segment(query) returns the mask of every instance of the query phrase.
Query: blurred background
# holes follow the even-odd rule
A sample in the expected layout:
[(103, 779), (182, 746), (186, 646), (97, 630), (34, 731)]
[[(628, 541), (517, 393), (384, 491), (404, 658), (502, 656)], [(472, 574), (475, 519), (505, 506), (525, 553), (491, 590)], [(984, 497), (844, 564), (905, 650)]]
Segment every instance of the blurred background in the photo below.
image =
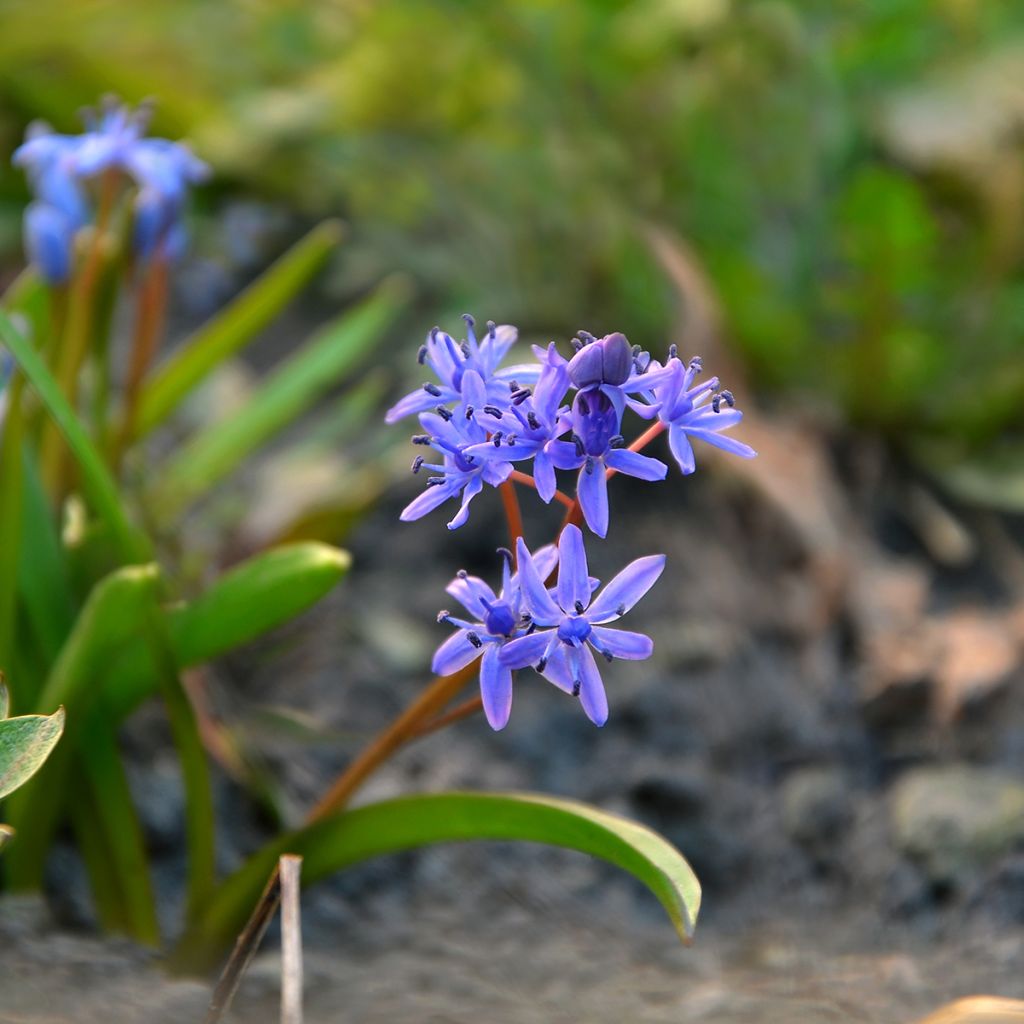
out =
[[(1016, 0), (523, 0), (513, 3), (345, 0), (6, 0), (0, 3), (0, 153), (11, 153), (34, 118), (78, 132), (77, 110), (105, 93), (157, 101), (153, 134), (189, 140), (216, 175), (194, 200), (192, 254), (177, 274), (175, 315), (182, 329), (220, 305), (320, 218), (342, 217), (347, 234), (334, 265), (256, 351), (250, 370), (394, 270), (412, 282), (413, 304), (382, 345), (374, 403), (418, 379), (413, 353), (430, 324), (456, 328), (460, 312), (516, 324), (530, 341), (620, 330), (657, 355), (674, 341), (731, 385), (749, 418), (735, 433), (762, 453), (749, 465), (698, 456), (699, 475), (656, 491), (625, 483), (615, 495), (623, 518), (599, 571), (652, 550), (668, 550), (673, 571), (650, 608), (659, 653), (650, 674), (617, 672), (611, 724), (600, 735), (544, 692), (523, 689), (509, 731), (493, 738), (479, 723), (461, 726), (446, 749), (425, 742), (382, 774), (368, 795), (447, 785), (532, 788), (582, 797), (642, 818), (677, 841), (706, 885), (704, 930), (695, 951), (666, 950), (672, 937), (627, 885), (561, 854), (434, 852), (356, 872), (322, 890), (310, 926), (329, 948), (315, 984), (324, 1013), (340, 990), (366, 1020), (397, 1020), (412, 1007), (431, 1019), (550, 1020), (573, 1004), (576, 1020), (904, 1020), (945, 998), (984, 988), (1019, 997), (1024, 913), (1024, 695), (1021, 690), (1024, 611), (1024, 7)], [(438, 520), (395, 530), (394, 517), (410, 495), (404, 429), (395, 430), (358, 515), (326, 530), (354, 551), (356, 570), (335, 601), (298, 626), (212, 670), (219, 710), (272, 781), (286, 820), (422, 685), (441, 588), (458, 565), (486, 571), (501, 521), (495, 504), (438, 544)], [(182, 857), (174, 788), (145, 715), (129, 738), (146, 825), (172, 885)], [(24, 177), (0, 160), (0, 266), (9, 278), (20, 268)], [(275, 534), (273, 503), (297, 494), (278, 477), (249, 491), (248, 525), (228, 544), (244, 550)], [(225, 844), (240, 856), (265, 826), (256, 809), (233, 809)], [(423, 981), (424, 963), (445, 976), (474, 975), (456, 997)], [(61, 920), (87, 924), (67, 863)], [(529, 947), (536, 962), (504, 975), (487, 951), (518, 961)], [(14, 936), (31, 951), (32, 922)], [(337, 936), (370, 920), (369, 935)]]

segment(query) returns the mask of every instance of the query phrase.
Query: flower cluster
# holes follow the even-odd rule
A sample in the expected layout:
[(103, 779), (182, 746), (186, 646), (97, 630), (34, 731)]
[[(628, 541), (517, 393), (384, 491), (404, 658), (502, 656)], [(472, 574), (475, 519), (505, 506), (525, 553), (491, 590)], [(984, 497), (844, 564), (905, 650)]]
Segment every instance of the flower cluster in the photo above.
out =
[(420, 350), (419, 362), (432, 370), (436, 378), (400, 400), (386, 415), (389, 423), (417, 413), (424, 432), (413, 436), (413, 443), (434, 450), (440, 461), (417, 455), (412, 472), (428, 471), (426, 490), (403, 510), (402, 520), (416, 520), (452, 498), (461, 497), (460, 509), (447, 525), (452, 530), (467, 522), (470, 501), (487, 485), (498, 486), (509, 478), (516, 463), (533, 462), (534, 484), (542, 500), (550, 503), (557, 490), (556, 470), (575, 472), (577, 497), (587, 526), (597, 535), (605, 538), (609, 525), (608, 478), (613, 471), (650, 481), (665, 479), (666, 463), (628, 448), (621, 430), (627, 408), (644, 419), (657, 419), (668, 431), (671, 451), (684, 475), (695, 469), (691, 439), (696, 438), (747, 458), (755, 454), (750, 447), (722, 434), (742, 419), (730, 392), (718, 389), (717, 377), (695, 384), (702, 367), (699, 358), (684, 366), (672, 346), (664, 366), (616, 332), (600, 339), (583, 332), (573, 341), (578, 351), (567, 361), (552, 344), (545, 349), (534, 347), (535, 362), (501, 369), (501, 362), (517, 338), (516, 328), (488, 323), (485, 339), (478, 343), (472, 317), (466, 316), (467, 338), (460, 343), (436, 327)]
[(136, 259), (144, 263), (156, 258), (172, 260), (183, 251), (185, 240), (182, 213), (189, 186), (206, 178), (209, 169), (182, 144), (163, 139), (144, 137), (150, 116), (148, 106), (131, 109), (108, 98), (100, 110), (84, 112), (86, 131), (79, 135), (61, 135), (40, 122), (30, 126), (24, 143), (14, 152), (13, 163), (25, 170), (35, 198), (25, 212), (24, 229), (27, 256), (51, 284), (66, 283), (73, 269), (76, 237), (83, 228), (111, 215), (114, 202), (123, 194), (125, 185), (133, 185), (130, 214), (132, 245)]
[[(464, 341), (435, 328), (419, 351), (418, 361), (436, 377), (400, 400), (386, 415), (389, 423), (417, 414), (423, 432), (412, 436), (413, 443), (435, 453), (415, 457), (412, 472), (428, 471), (427, 488), (400, 513), (403, 521), (417, 520), (450, 499), (460, 500), (449, 530), (465, 524), (472, 499), (488, 485), (496, 487), (515, 477), (530, 484), (546, 504), (556, 496), (571, 506), (557, 543), (532, 552), (519, 536), (514, 553), (506, 549), (500, 591), (462, 570), (446, 589), (470, 617), (461, 619), (444, 610), (437, 619), (457, 630), (437, 650), (431, 668), (441, 675), (453, 674), (479, 659), (482, 704), (489, 723), (495, 730), (505, 727), (511, 711), (514, 671), (530, 666), (559, 688), (578, 698), (586, 715), (599, 726), (608, 718), (607, 698), (594, 652), (607, 659), (643, 660), (651, 654), (654, 642), (644, 634), (610, 627), (642, 598), (665, 569), (664, 554), (636, 559), (599, 592), (599, 582), (590, 577), (582, 532), (573, 520), (577, 511), (593, 533), (605, 538), (609, 525), (608, 479), (616, 472), (651, 481), (665, 479), (667, 464), (638, 450), (657, 434), (667, 430), (670, 449), (683, 474), (694, 472), (694, 438), (743, 457), (754, 457), (752, 448), (723, 433), (742, 420), (731, 393), (720, 389), (717, 377), (698, 382), (702, 369), (699, 357), (684, 365), (673, 345), (663, 365), (617, 332), (599, 339), (583, 331), (573, 341), (575, 355), (566, 360), (553, 344), (533, 348), (535, 362), (501, 367), (517, 336), (516, 328), (488, 323), (486, 336), (478, 340), (473, 318), (467, 315)], [(621, 429), (627, 410), (654, 424), (630, 447)], [(559, 491), (556, 470), (576, 475), (575, 500)], [(532, 478), (514, 467), (532, 462)]]

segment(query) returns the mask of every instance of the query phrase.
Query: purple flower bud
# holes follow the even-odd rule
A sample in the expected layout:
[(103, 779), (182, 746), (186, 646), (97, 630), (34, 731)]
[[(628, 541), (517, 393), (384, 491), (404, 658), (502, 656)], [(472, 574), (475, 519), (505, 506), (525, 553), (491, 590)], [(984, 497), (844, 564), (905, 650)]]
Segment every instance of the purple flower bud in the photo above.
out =
[(573, 384), (580, 390), (604, 384), (618, 386), (623, 384), (629, 377), (632, 367), (632, 350), (626, 337), (620, 332), (615, 332), (580, 349), (569, 362), (568, 371)]

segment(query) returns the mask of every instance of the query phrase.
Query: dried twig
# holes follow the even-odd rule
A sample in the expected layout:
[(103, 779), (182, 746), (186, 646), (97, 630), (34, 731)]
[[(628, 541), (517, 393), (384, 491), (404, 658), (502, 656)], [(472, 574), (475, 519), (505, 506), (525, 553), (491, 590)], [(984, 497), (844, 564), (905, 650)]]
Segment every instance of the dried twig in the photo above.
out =
[(218, 1024), (230, 1008), (242, 977), (256, 952), (268, 926), (280, 903), (281, 897), (281, 862), (275, 868), (264, 890), (245, 927), (237, 939), (234, 949), (216, 985), (204, 1024)]
[(300, 880), (302, 857), (295, 855), (285, 855), (280, 858), (278, 871), (280, 879), (282, 966), (281, 1024), (303, 1024), (303, 958), (300, 910)]

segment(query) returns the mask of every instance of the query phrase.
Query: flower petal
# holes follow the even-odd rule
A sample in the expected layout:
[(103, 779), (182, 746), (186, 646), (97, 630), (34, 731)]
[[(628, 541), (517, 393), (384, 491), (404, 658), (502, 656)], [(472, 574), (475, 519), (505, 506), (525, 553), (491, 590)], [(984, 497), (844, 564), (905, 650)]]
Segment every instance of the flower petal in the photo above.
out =
[(629, 611), (647, 592), (659, 578), (665, 566), (665, 555), (659, 554), (640, 558), (631, 563), (612, 579), (598, 595), (585, 615), (590, 623), (603, 623), (612, 621)]
[(593, 462), (589, 473), (586, 467), (580, 471), (577, 487), (577, 495), (587, 524), (594, 533), (603, 538), (606, 536), (608, 527), (608, 501), (606, 477), (601, 462)]
[(550, 656), (544, 671), (542, 675), (550, 682), (565, 692), (571, 694), (574, 688), (573, 675), (564, 645), (559, 644)]
[(532, 559), (538, 575), (541, 580), (546, 582), (557, 566), (559, 556), (557, 547), (553, 544), (546, 544), (532, 553)]
[(435, 509), (457, 493), (457, 485), (446, 483), (429, 487), (405, 507), (400, 515), (400, 520), (404, 522), (410, 522), (418, 519)]
[(607, 466), (627, 475), (644, 480), (652, 481), (665, 479), (668, 467), (660, 460), (625, 449), (613, 449), (606, 454), (605, 461)]
[(695, 458), (691, 444), (682, 427), (673, 424), (669, 429), (669, 443), (670, 449), (684, 475), (692, 474), (695, 470)]
[(536, 451), (533, 469), (534, 479), (538, 496), (546, 503), (550, 503), (557, 488), (556, 477), (552, 460), (544, 448)]
[(756, 451), (748, 445), (735, 439), (708, 430), (686, 428), (690, 437), (696, 438), (721, 449), (745, 458), (756, 458)]
[(537, 624), (543, 626), (554, 626), (562, 617), (562, 613), (551, 597), (523, 539), (519, 538), (517, 542), (517, 564), (520, 586), (527, 609)]
[(559, 570), (556, 595), (561, 608), (568, 614), (572, 614), (577, 602), (585, 609), (590, 599), (589, 575), (585, 550), (581, 531), (573, 524), (568, 524), (562, 531), (558, 542), (559, 558)]
[(501, 646), (499, 657), (501, 663), (511, 669), (521, 668), (537, 664), (544, 655), (552, 636), (556, 634), (554, 630), (542, 630), (513, 640)]
[(629, 660), (643, 660), (650, 656), (653, 650), (653, 642), (650, 637), (640, 633), (593, 625), (590, 637), (602, 654), (606, 652), (618, 658)]
[(483, 603), (484, 599), (491, 604), (496, 603), (497, 597), (490, 586), (477, 576), (467, 576), (454, 578), (446, 588), (446, 592), (463, 606), (469, 614), (482, 621), (488, 611)]
[(513, 693), (511, 670), (500, 662), (498, 645), (489, 645), (483, 656), (480, 675), (481, 693), (485, 715), (493, 730), (501, 730), (509, 722)]
[(598, 726), (604, 725), (607, 720), (609, 711), (605, 690), (596, 664), (589, 648), (584, 646), (579, 652), (580, 690), (580, 701), (584, 711), (593, 723)]
[(462, 402), (467, 407), (481, 408), (488, 403), (484, 382), (479, 373), (472, 369), (467, 369), (463, 374), (460, 387)]
[(578, 469), (585, 462), (585, 457), (579, 454), (575, 445), (565, 441), (553, 440), (548, 442), (545, 448), (556, 468), (564, 470)]
[(482, 490), (483, 482), (478, 474), (469, 478), (464, 487), (462, 494), (462, 502), (459, 510), (455, 517), (447, 523), (447, 529), (454, 530), (461, 526), (467, 521), (469, 513), (469, 505), (473, 498)]
[(444, 676), (453, 674), (471, 663), (480, 655), (480, 651), (467, 638), (467, 630), (459, 630), (451, 636), (437, 649), (432, 660), (431, 669), (435, 674)]

